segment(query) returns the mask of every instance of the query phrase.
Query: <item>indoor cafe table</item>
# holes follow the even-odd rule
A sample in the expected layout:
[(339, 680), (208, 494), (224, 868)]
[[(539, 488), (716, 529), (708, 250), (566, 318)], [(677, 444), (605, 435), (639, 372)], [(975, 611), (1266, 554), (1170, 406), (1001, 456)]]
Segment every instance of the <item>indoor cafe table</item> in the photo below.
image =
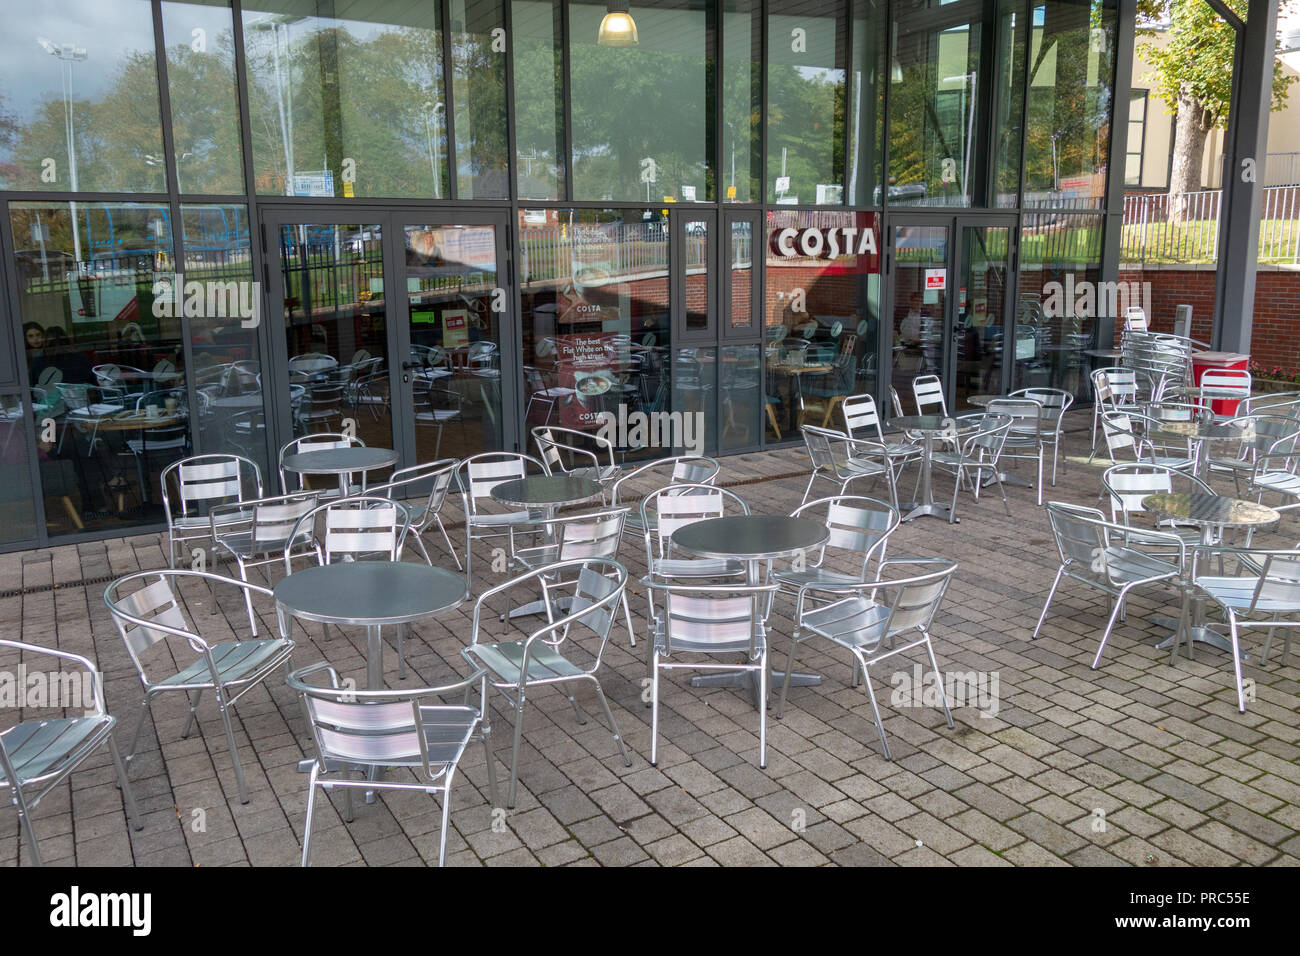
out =
[[(1212, 545), (1224, 528), (1233, 527), (1254, 529), (1279, 522), (1280, 514), (1275, 510), (1259, 503), (1199, 492), (1187, 494), (1156, 494), (1143, 499), (1142, 507), (1160, 519), (1172, 519), (1180, 523), (1194, 525), (1200, 528), (1202, 545)], [(1231, 652), (1231, 642), (1206, 624), (1203, 603), (1192, 596), (1196, 561), (1189, 555), (1185, 568), (1184, 600), (1193, 602), (1188, 618), (1191, 641), (1205, 643), (1225, 651)], [(1151, 618), (1152, 622), (1162, 626), (1171, 626), (1176, 632), (1156, 645), (1159, 650), (1172, 647), (1181, 622), (1164, 616)]]
[(398, 453), (391, 449), (362, 446), (352, 446), (345, 448), (338, 448), (299, 452), (285, 456), (282, 463), (285, 470), (304, 475), (334, 475), (338, 477), (340, 494), (347, 497), (351, 474), (358, 472), (364, 473), (395, 465), (399, 459)]
[[(811, 519), (776, 515), (733, 515), (693, 522), (673, 533), (671, 541), (674, 550), (698, 557), (739, 560), (746, 564), (748, 585), (761, 583), (762, 573), (760, 565), (784, 558), (795, 558), (821, 546), (829, 539), (829, 529), (822, 523)], [(756, 672), (750, 671), (695, 676), (692, 680), (692, 686), (723, 687), (751, 686), (757, 701), (758, 681)], [(820, 683), (821, 675), (792, 673), (791, 686), (806, 686)], [(784, 672), (773, 671), (773, 681), (784, 680)]]

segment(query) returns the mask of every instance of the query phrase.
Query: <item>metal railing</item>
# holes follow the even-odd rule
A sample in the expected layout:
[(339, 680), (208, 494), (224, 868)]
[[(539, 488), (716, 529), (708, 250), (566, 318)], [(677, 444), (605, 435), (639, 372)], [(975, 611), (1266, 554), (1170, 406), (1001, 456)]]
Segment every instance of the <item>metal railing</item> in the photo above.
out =
[[(1222, 192), (1218, 189), (1184, 193), (1177, 201), (1181, 204), (1181, 218), (1170, 222), (1170, 196), (1166, 193), (1129, 194), (1125, 196), (1121, 253), (1121, 261), (1135, 263), (1212, 263), (1217, 260)], [(1300, 263), (1300, 186), (1270, 186), (1263, 189), (1260, 216), (1259, 259), (1260, 263)]]

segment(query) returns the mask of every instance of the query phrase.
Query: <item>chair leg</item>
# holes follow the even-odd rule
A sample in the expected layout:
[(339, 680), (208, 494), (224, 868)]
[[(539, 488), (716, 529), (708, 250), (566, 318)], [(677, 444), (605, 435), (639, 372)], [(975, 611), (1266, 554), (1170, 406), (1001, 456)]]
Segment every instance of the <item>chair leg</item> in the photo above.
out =
[(603, 708), (613, 736), (618, 745), (626, 766), (632, 766), (632, 761), (617, 726), (607, 699), (598, 680), (593, 675), (592, 680), (595, 685), (596, 691)]
[(1042, 612), (1032, 635), (1030, 639), (1036, 639), (1047, 614), (1050, 605), (1064, 572), (1064, 566), (1059, 568), (1044, 605)]
[[(500, 806), (496, 769), (491, 744), (491, 731), (490, 722), (485, 711), (481, 717), (480, 730), (486, 763), (489, 786), (489, 794), (493, 810)], [(485, 695), (482, 699), (486, 700)]]
[(443, 537), (447, 547), (459, 571), (464, 569), (447, 532), (440, 515), (436, 515), (434, 519)]
[(448, 766), (446, 770), (446, 779), (443, 791), (438, 861), (438, 867), (442, 868), (445, 864), (445, 855), (450, 811), (452, 800), (452, 784), (455, 770), (454, 766)]
[(765, 648), (760, 662), (759, 675), (759, 703), (760, 725), (760, 769), (766, 769), (767, 739), (767, 720), (766, 716), (768, 693), (768, 654)]
[(40, 867), (42, 862), (34, 829), (31, 818), (31, 812), (21, 794), (21, 790), (15, 787), (10, 787), (13, 794), (13, 802), (17, 810), (22, 831), (30, 852), (34, 866)]
[[(251, 597), (251, 592), (248, 588), (242, 589), (248, 615), (252, 636), (256, 639), (258, 632), (253, 605)], [(238, 560), (237, 564), (242, 582), (248, 583), (247, 572), (242, 560)]]
[(861, 661), (863, 680), (873, 712), (875, 722), (884, 752), (885, 759), (892, 762), (892, 756), (887, 741), (870, 677), (865, 661)]
[(523, 688), (519, 687), (517, 694), (510, 777), (507, 798), (507, 808), (513, 809), (516, 800), (519, 752), (521, 748), (523, 715), (525, 699)]
[(187, 739), (195, 724), (197, 713), (197, 709), (201, 701), (203, 690), (196, 691), (192, 699), (187, 722), (182, 733), (182, 739)]
[(563, 685), (563, 690), (573, 709), (578, 723), (581, 727), (588, 722), (585, 713), (578, 703), (572, 689), (572, 681)]
[(215, 691), (219, 709), (225, 729), (236, 779), (241, 804), (247, 804), (249, 800), (244, 774), (238, 754), (235, 736), (230, 718), (230, 707), (226, 702), (222, 688), (218, 687)]
[(1103, 632), (1100, 643), (1092, 664), (1091, 669), (1096, 670), (1099, 664), (1102, 653), (1117, 620), (1124, 605), (1124, 591), (1121, 591), (1120, 596), (1116, 599), (1114, 608), (1109, 616), (1107, 625)]
[(1239, 708), (1239, 712), (1243, 714), (1246, 712), (1246, 702), (1244, 693), (1238, 625), (1236, 615), (1229, 611), (1227, 615), (1229, 622), (1233, 661)]
[(815, 467), (810, 477), (801, 501), (801, 505), (807, 502), (810, 493), (813, 485), (817, 477), (817, 471)]
[(783, 719), (783, 714), (790, 683), (791, 674), (795, 666), (799, 630), (796, 626), (791, 637), (790, 649), (787, 654), (786, 669), (783, 678), (781, 692), (778, 704), (776, 716), (778, 720)]
[(651, 699), (652, 717), (651, 766), (657, 766), (657, 744), (659, 721), (659, 692), (660, 688), (659, 669), (654, 658), (658, 656), (651, 650)]
[(138, 740), (143, 729), (144, 723), (149, 714), (148, 705), (148, 697), (146, 696), (141, 703), (141, 712), (131, 739), (131, 744), (128, 750), (125, 760), (128, 764), (135, 754), (136, 748), (138, 744)]
[(119, 785), (123, 795), (123, 801), (129, 820), (137, 831), (143, 830), (143, 824), (135, 798), (129, 782), (125, 766), (116, 743), (114, 736), (110, 732), (107, 742), (119, 781)]
[(629, 635), (630, 647), (636, 647), (635, 630), (625, 589), (622, 598), (622, 604)]
[(317, 787), (317, 779), (319, 768), (318, 764), (313, 761), (309, 782), (309, 792), (304, 830), (301, 866), (306, 867), (310, 866), (309, 859), (311, 834)]
[(944, 681), (939, 669), (928, 632), (926, 632), (925, 639), (926, 648), (935, 676), (936, 684), (945, 716), (948, 728), (953, 730), (954, 724), (950, 711), (944, 688)]

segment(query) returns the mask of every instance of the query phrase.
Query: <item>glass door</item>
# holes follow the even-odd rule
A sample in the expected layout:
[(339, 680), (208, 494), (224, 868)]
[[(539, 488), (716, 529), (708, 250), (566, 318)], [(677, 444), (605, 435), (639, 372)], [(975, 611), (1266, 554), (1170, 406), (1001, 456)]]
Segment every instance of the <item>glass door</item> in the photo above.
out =
[[(243, 428), (265, 433), (261, 392), (269, 389), (277, 400), (268, 406), (277, 410), (276, 446), (313, 434), (338, 433), (354, 435), (372, 447), (397, 448), (394, 416), (386, 380), (393, 363), (390, 304), (385, 295), (387, 273), (392, 270), (385, 214), (350, 210), (345, 218), (333, 210), (267, 212), (264, 233), (274, 266), (269, 275), (273, 348), (272, 369), (254, 363), (240, 371), (237, 384), (249, 407), (235, 411), (244, 416)], [(369, 482), (383, 481), (388, 472), (369, 473)]]
[[(503, 342), (508, 351), (516, 335), (503, 333), (511, 311), (503, 269), (505, 216), (487, 211), (348, 210), (346, 220), (335, 211), (291, 209), (264, 212), (270, 269), (270, 300), (275, 304), (272, 369), (248, 368), (246, 428), (265, 431), (260, 394), (264, 386), (276, 397), (275, 446), (315, 433), (353, 434), (370, 446), (399, 450), (399, 468), (504, 448), (507, 442), (524, 441), (501, 411), (515, 406), (513, 380), (501, 378)], [(369, 474), (369, 482), (384, 481), (387, 471)], [(512, 352), (503, 363), (508, 369), (516, 359)]]
[[(503, 269), (505, 216), (494, 213), (438, 210), (394, 213), (394, 240), (401, 243), (397, 260), (401, 304), (394, 318), (401, 373), (392, 382), (403, 407), (412, 411), (405, 423), (403, 464), (422, 464), (451, 457), (460, 458), (505, 447), (506, 438), (527, 444), (529, 435), (508, 435), (502, 408), (513, 409), (514, 376), (502, 376), (502, 368), (516, 368), (514, 356), (503, 364), (503, 348), (515, 342), (515, 334), (503, 335), (503, 326), (512, 311)], [(503, 385), (510, 393), (503, 400)]]
[[(1009, 290), (1011, 263), (1014, 255), (1016, 230), (1012, 220), (973, 221), (968, 217), (958, 217), (957, 291), (953, 306), (955, 316), (950, 364), (952, 411), (959, 412), (970, 409), (969, 396), (980, 394), (1003, 394), (1011, 388), (1011, 378), (1004, 371), (1004, 342), (1008, 332), (1011, 296)], [(1019, 359), (1021, 349), (1018, 341), (1014, 358)]]
[(937, 375), (944, 383), (948, 410), (953, 411), (950, 338), (952, 321), (949, 315), (950, 289), (951, 219), (940, 220), (916, 220), (893, 224), (890, 231), (893, 279), (891, 384), (900, 397), (904, 414), (917, 414), (913, 385), (917, 378)]

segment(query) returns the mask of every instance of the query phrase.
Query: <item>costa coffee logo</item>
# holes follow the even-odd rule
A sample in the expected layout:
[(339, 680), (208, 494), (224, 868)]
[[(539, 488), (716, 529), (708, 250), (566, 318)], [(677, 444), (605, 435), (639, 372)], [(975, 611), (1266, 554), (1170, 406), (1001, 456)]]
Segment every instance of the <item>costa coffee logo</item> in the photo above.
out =
[(773, 233), (772, 248), (777, 255), (784, 258), (793, 258), (800, 255), (815, 258), (833, 259), (849, 254), (876, 256), (877, 247), (874, 229), (870, 227), (844, 226), (825, 228), (784, 228)]

